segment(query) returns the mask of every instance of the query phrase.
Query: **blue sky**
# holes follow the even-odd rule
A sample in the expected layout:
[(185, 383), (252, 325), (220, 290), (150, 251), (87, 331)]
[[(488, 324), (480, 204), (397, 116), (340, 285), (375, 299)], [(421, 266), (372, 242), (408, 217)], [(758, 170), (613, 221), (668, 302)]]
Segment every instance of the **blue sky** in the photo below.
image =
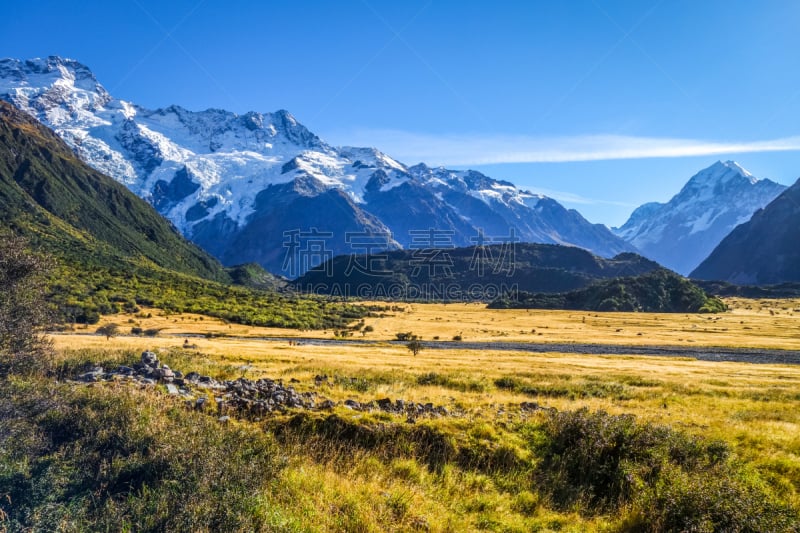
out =
[(0, 55), (22, 59), (57, 54), (86, 63), (113, 95), (152, 108), (176, 103), (190, 109), (223, 108), (239, 112), (287, 109), (310, 129), (332, 144), (372, 145), (410, 165), (421, 160), (457, 168), (474, 168), (557, 198), (595, 222), (620, 225), (635, 206), (647, 201), (667, 201), (692, 174), (719, 159), (734, 159), (756, 175), (789, 184), (800, 178), (800, 3), (795, 1), (679, 0), (506, 2), (421, 0), (261, 1), (30, 1), (5, 3), (0, 24)]

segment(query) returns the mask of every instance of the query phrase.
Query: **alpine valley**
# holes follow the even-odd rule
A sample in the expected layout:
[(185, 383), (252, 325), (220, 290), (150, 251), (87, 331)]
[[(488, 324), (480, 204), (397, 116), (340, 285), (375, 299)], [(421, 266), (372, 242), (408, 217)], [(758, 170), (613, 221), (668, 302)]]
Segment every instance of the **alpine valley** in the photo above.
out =
[[(636, 248), (600, 224), (594, 224), (550, 198), (519, 189), (509, 182), (495, 180), (478, 172), (431, 168), (422, 163), (410, 167), (372, 148), (332, 147), (300, 124), (287, 112), (237, 114), (215, 108), (196, 113), (177, 106), (151, 110), (109, 95), (87, 67), (73, 60), (52, 57), (25, 61), (10, 59), (0, 60), (0, 95), (54, 130), (88, 165), (118, 180), (154, 206), (187, 237), (228, 265), (256, 262), (273, 272), (294, 277), (334, 255), (372, 251), (376, 246), (388, 249), (445, 245), (459, 246), (512, 240), (577, 246), (607, 258)], [(302, 257), (299, 252), (308, 249), (320, 254)]]

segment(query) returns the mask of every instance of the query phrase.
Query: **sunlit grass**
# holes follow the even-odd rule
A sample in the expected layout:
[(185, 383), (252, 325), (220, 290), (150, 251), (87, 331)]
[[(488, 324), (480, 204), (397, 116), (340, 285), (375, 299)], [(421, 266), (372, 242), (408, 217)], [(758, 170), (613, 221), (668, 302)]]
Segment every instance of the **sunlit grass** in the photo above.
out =
[[(255, 422), (255, 427), (274, 435), (285, 465), (265, 493), (264, 517), (270, 529), (292, 531), (620, 531), (640, 527), (642, 518), (632, 506), (609, 513), (560, 507), (549, 501), (545, 488), (529, 484), (529, 472), (516, 466), (495, 467), (486, 465), (536, 464), (528, 443), (530, 429), (545, 420), (545, 414), (520, 410), (523, 401), (569, 413), (583, 408), (612, 415), (635, 414), (639, 422), (664, 425), (707, 442), (723, 441), (731, 448), (732, 461), (787, 504), (800, 507), (800, 366), (710, 362), (681, 357), (663, 357), (425, 349), (415, 356), (401, 344), (319, 345), (259, 340), (275, 333), (187, 315), (160, 317), (156, 311), (142, 326), (165, 328), (160, 336), (111, 338), (71, 334), (53, 336), (62, 361), (104, 361), (110, 365), (135, 358), (143, 349), (154, 349), (172, 368), (197, 371), (221, 378), (281, 378), (298, 389), (340, 402), (332, 414), (320, 413), (298, 420), (292, 412)], [(694, 315), (600, 314), (584, 323), (581, 313), (537, 312), (533, 320), (551, 336), (581, 342), (625, 342), (612, 336), (599, 337), (597, 323), (652, 325), (647, 335), (635, 336), (641, 344), (679, 344), (665, 341), (686, 323), (728, 329), (735, 345), (793, 348), (799, 317), (787, 302), (738, 300), (733, 311), (712, 322)], [(470, 306), (407, 305), (407, 309), (386, 317), (369, 319), (376, 327), (365, 338), (391, 340), (397, 331), (411, 331), (429, 339), (463, 331), (465, 340), (470, 340), (465, 325), (475, 320), (475, 329), (504, 330), (529, 319), (524, 311), (486, 311)], [(352, 411), (340, 404), (347, 398), (365, 402), (381, 398), (401, 399), (445, 406), (454, 416), (406, 422), (406, 416)], [(435, 469), (414, 435), (426, 427), (459, 453)], [(348, 439), (326, 427), (338, 419), (343, 428), (400, 432), (388, 441), (373, 441), (368, 433)], [(721, 337), (699, 331), (691, 339), (712, 344)], [(331, 337), (331, 332), (305, 332), (301, 335)], [(232, 335), (206, 338), (207, 330)], [(184, 334), (201, 335), (189, 338), (191, 348), (184, 348)], [(316, 375), (328, 375), (327, 382), (315, 383)], [(447, 309), (447, 319), (433, 320)], [(491, 340), (489, 334), (472, 340)], [(519, 333), (517, 340), (533, 340)]]
[[(488, 310), (483, 304), (469, 303), (434, 304), (416, 303), (401, 303), (364, 320), (363, 327), (350, 333), (353, 339), (380, 340), (395, 340), (397, 333), (410, 332), (428, 340), (450, 341), (459, 335), (464, 341), (485, 342), (587, 343), (642, 345), (756, 347), (786, 349), (800, 349), (800, 300), (752, 300), (732, 298), (725, 300), (731, 311), (719, 314), (609, 313), (543, 310)], [(101, 324), (112, 322), (119, 324), (121, 333), (129, 333), (132, 327), (157, 330), (166, 335), (225, 335), (251, 337), (334, 338), (335, 330), (289, 330), (277, 328), (264, 328), (228, 323), (212, 317), (190, 314), (171, 314), (153, 309), (144, 309), (137, 313), (105, 316), (98, 325), (76, 331), (92, 332)]]

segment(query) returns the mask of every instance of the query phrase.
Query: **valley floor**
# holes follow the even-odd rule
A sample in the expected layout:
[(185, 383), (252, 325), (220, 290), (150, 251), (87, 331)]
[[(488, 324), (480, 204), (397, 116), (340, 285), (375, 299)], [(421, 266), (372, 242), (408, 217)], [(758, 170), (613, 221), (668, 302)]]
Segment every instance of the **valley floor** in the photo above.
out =
[[(800, 492), (800, 365), (715, 362), (679, 357), (496, 350), (424, 349), (414, 356), (404, 344), (390, 343), (401, 332), (412, 332), (425, 340), (462, 338), (464, 342), (522, 342), (739, 347), (800, 350), (800, 301), (729, 300), (732, 311), (721, 315), (670, 315), (488, 310), (473, 304), (398, 304), (384, 316), (368, 318), (352, 338), (378, 341), (373, 344), (298, 344), (298, 338), (333, 338), (334, 332), (296, 332), (236, 325), (194, 315), (165, 315), (157, 310), (104, 318), (119, 324), (123, 336), (107, 339), (81, 329), (52, 335), (63, 366), (131, 364), (144, 349), (155, 350), (172, 369), (193, 370), (221, 379), (272, 378), (338, 403), (331, 411), (276, 413), (256, 421), (233, 421), (220, 428), (255, 427), (274, 439), (284, 464), (259, 498), (260, 529), (282, 531), (557, 531), (607, 531), (712, 530), (756, 531), (768, 523), (777, 530), (796, 531)], [(611, 428), (634, 449), (652, 431), (661, 435), (647, 446), (678, 442), (678, 448), (657, 456), (648, 451), (610, 459), (618, 471), (603, 492), (618, 483), (625, 489), (619, 494), (597, 499), (598, 486), (570, 476), (566, 463), (547, 471), (565, 424), (586, 433), (596, 423)], [(409, 421), (405, 416), (346, 408), (346, 399), (365, 404), (385, 398), (445, 406), (449, 415)], [(692, 450), (725, 449), (725, 459), (683, 463), (680, 445)], [(762, 502), (765, 507), (722, 510), (715, 493)], [(139, 392), (167, 407), (183, 405), (156, 386), (156, 392)], [(155, 337), (127, 336), (129, 326), (161, 330)], [(85, 389), (96, 395), (121, 386), (96, 384)], [(592, 453), (606, 449), (602, 439), (591, 444)], [(636, 414), (635, 426), (627, 426), (627, 414)], [(450, 452), (434, 454), (436, 442)], [(260, 337), (286, 337), (269, 343)], [(569, 445), (580, 454), (581, 441)], [(611, 418), (591, 418), (599, 411)], [(648, 460), (661, 464), (653, 471)], [(676, 433), (661, 434), (660, 426)]]
[[(391, 310), (366, 319), (359, 330), (350, 332), (353, 339), (394, 341), (398, 332), (410, 332), (427, 341), (438, 340), (448, 341), (459, 335), (463, 341), (477, 342), (571, 343), (653, 346), (708, 346), (800, 350), (800, 299), (772, 300), (753, 300), (732, 298), (725, 300), (731, 311), (720, 314), (610, 313), (537, 310), (489, 310), (484, 304), (472, 303), (431, 304), (427, 303), (401, 303), (391, 305)], [(189, 314), (167, 314), (157, 311), (103, 317), (101, 324), (112, 322), (119, 324), (121, 333), (126, 333), (131, 326), (157, 330), (166, 335), (209, 335), (245, 337), (334, 338), (334, 330), (290, 330), (278, 328), (265, 328), (226, 323), (218, 319)], [(75, 332), (94, 332), (94, 328)], [(385, 307), (387, 302), (374, 302)]]

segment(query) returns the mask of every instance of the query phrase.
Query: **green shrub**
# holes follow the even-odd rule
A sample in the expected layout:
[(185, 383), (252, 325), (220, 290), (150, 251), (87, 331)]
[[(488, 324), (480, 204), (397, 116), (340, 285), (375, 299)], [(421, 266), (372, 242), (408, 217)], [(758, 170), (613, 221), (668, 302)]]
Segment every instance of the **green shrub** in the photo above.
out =
[(665, 463), (697, 471), (716, 463), (719, 455), (718, 449), (711, 457), (706, 446), (697, 439), (664, 426), (638, 423), (633, 415), (610, 415), (604, 412), (591, 412), (584, 408), (577, 411), (559, 412), (548, 418), (542, 429), (541, 438), (536, 444), (536, 451), (542, 458), (537, 474), (555, 504), (562, 507), (578, 504), (590, 509), (609, 510), (627, 502), (641, 483), (652, 483)]
[(643, 491), (634, 507), (639, 523), (631, 525), (626, 529), (654, 533), (665, 531), (693, 531), (702, 532), (729, 531), (757, 533), (762, 532), (783, 532), (800, 531), (800, 518), (795, 511), (775, 499), (765, 488), (742, 473), (734, 471), (730, 465), (719, 464), (700, 475), (668, 464), (661, 473), (658, 482), (651, 491)]
[(0, 440), (0, 516), (6, 516), (3, 525), (11, 531), (85, 531), (249, 531), (266, 529), (264, 495), (281, 467), (276, 459), (275, 447), (269, 435), (255, 428), (232, 426), (221, 429), (215, 418), (167, 405), (143, 393), (116, 390), (57, 387), (46, 383), (15, 384), (0, 388), (0, 412), (5, 413)]
[(519, 382), (515, 379), (511, 377), (505, 377), (499, 378), (494, 381), (494, 383), (497, 388), (511, 390), (516, 390), (519, 386)]
[(27, 247), (27, 241), (5, 231), (0, 231), (0, 380), (9, 374), (29, 375), (46, 372), (50, 367), (52, 353), (50, 343), (41, 333), (42, 329), (50, 323), (50, 315), (44, 294), (43, 281), (52, 269), (51, 259), (30, 252)]
[(534, 473), (535, 483), (558, 509), (578, 509), (588, 513), (610, 513), (628, 509), (628, 514), (620, 526), (621, 531), (733, 531), (746, 532), (773, 531), (797, 531), (800, 518), (796, 510), (778, 501), (755, 473), (745, 471), (730, 459), (728, 446), (720, 441), (707, 441), (664, 426), (637, 422), (633, 415), (610, 415), (603, 412), (591, 412), (585, 409), (552, 414), (528, 437), (531, 448), (540, 458)]
[(460, 379), (432, 372), (430, 373), (422, 374), (417, 377), (416, 381), (418, 385), (432, 385), (439, 386), (463, 392), (484, 392), (486, 387), (483, 382), (472, 379)]

